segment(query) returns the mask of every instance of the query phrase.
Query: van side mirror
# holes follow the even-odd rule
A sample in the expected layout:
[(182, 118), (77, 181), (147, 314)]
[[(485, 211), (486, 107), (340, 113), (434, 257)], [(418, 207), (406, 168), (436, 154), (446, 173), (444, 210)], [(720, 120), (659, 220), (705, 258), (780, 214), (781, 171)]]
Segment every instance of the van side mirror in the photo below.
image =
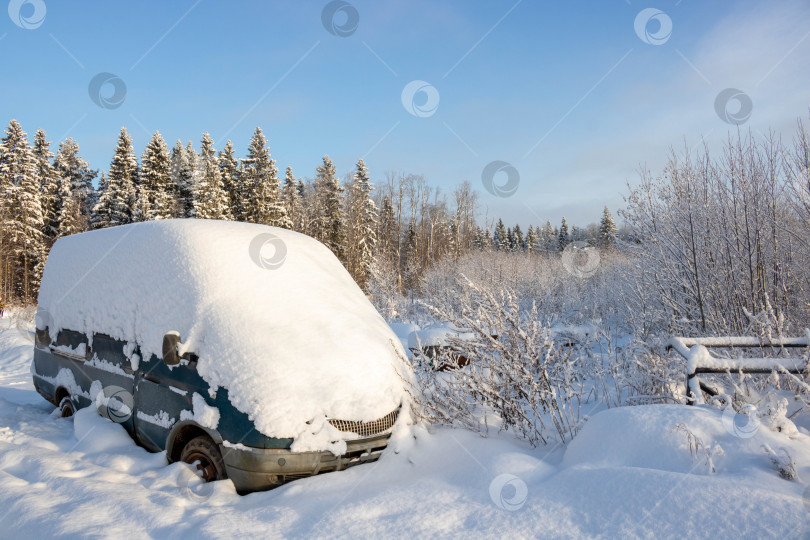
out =
[(178, 346), (180, 343), (180, 334), (176, 331), (170, 331), (164, 335), (162, 348), (163, 356), (163, 360), (166, 365), (173, 366), (179, 364), (180, 358), (178, 354)]

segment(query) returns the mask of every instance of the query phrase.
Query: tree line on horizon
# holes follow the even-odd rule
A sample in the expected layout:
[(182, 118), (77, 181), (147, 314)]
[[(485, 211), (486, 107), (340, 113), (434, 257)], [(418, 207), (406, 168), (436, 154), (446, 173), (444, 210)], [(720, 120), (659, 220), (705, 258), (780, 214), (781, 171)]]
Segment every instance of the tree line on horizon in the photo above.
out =
[[(477, 194), (466, 181), (453, 190), (451, 200), (439, 189), (428, 185), (423, 176), (389, 173), (376, 191), (363, 160), (359, 159), (353, 172), (341, 182), (329, 155), (324, 156), (314, 178), (297, 178), (289, 166), (282, 181), (262, 130), (257, 126), (250, 140), (246, 157), (237, 158), (231, 140), (218, 152), (209, 133), (203, 135), (198, 153), (190, 141), (184, 145), (179, 139), (170, 150), (158, 131), (145, 147), (139, 163), (127, 128), (121, 128), (108, 171), (94, 170), (79, 154), (79, 146), (71, 137), (61, 142), (55, 155), (43, 129), (35, 131), (33, 146), (17, 120), (11, 120), (0, 143), (0, 296), (8, 301), (35, 302), (48, 250), (58, 238), (90, 230), (158, 219), (189, 218), (243, 221), (286, 228), (309, 235), (329, 246), (361, 287), (365, 288), (372, 264), (379, 262), (396, 276), (403, 291), (417, 287), (424, 271), (434, 262), (446, 256), (456, 257), (475, 248), (529, 253), (562, 251), (569, 242), (582, 241), (608, 246), (617, 233), (615, 224), (606, 207), (600, 225), (570, 229), (564, 218), (560, 227), (530, 225), (525, 236), (519, 225), (507, 228), (500, 218), (492, 230), (477, 224)], [(98, 177), (98, 189), (92, 184)]]

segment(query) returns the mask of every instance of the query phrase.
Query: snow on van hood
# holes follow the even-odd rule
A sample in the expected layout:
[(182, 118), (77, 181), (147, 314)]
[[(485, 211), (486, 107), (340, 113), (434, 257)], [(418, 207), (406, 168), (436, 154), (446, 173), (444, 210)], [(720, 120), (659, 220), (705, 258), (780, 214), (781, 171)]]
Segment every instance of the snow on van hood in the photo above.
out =
[(405, 355), (400, 342), (330, 250), (310, 237), (287, 230), (254, 224), (201, 220), (165, 220), (110, 228), (62, 238), (53, 245), (45, 268), (39, 296), (39, 309), (49, 317), (51, 336), (65, 328), (90, 334), (94, 331), (139, 344), (144, 357), (162, 356), (162, 338), (167, 331), (178, 330), (186, 350), (199, 354), (198, 373), (214, 387), (227, 387), (232, 404), (250, 416), (259, 431), (270, 437), (296, 437), (297, 449), (324, 449), (324, 439), (312, 433), (323, 427), (333, 439), (340, 434), (325, 422), (326, 417), (367, 422), (384, 417), (405, 400), (404, 381), (411, 376), (397, 355)]

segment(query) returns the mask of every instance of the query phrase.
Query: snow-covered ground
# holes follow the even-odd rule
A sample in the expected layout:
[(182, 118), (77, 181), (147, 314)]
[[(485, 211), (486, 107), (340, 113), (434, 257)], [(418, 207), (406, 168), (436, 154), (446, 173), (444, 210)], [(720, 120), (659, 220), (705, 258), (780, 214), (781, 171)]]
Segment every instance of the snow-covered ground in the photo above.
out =
[[(388, 451), (379, 462), (294, 482), (273, 491), (239, 496), (228, 481), (202, 486), (186, 464), (166, 465), (164, 454), (150, 454), (134, 444), (121, 427), (86, 409), (71, 419), (58, 418), (33, 389), (29, 368), (33, 338), (28, 320), (18, 323), (8, 317), (0, 319), (0, 538), (85, 537), (175, 537), (230, 538), (250, 535), (298, 537), (378, 536), (383, 537), (585, 537), (810, 538), (810, 493), (803, 484), (810, 479), (810, 438), (804, 429), (793, 439), (760, 426), (752, 433), (736, 431), (720, 411), (704, 407), (653, 405), (605, 410), (592, 415), (579, 435), (568, 446), (532, 449), (505, 434), (487, 439), (461, 430), (414, 430), (415, 437), (396, 454)], [(797, 463), (798, 481), (781, 480), (763, 445), (779, 454), (783, 448)]]

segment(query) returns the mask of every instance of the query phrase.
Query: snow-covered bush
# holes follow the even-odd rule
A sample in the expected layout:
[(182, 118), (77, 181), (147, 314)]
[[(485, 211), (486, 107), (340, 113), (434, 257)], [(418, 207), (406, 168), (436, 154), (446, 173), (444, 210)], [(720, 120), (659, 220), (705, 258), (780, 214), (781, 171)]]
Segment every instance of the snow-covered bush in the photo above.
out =
[[(446, 339), (453, 352), (446, 351), (444, 358), (432, 360), (417, 352), (412, 359), (417, 380), (411, 387), (417, 416), (431, 423), (460, 426), (485, 433), (491, 428), (511, 431), (533, 445), (546, 444), (553, 439), (565, 442), (572, 439), (578, 428), (584, 387), (571, 354), (554, 341), (551, 331), (543, 323), (536, 305), (522, 306), (520, 297), (507, 287), (490, 288), (467, 281), (467, 293), (457, 299), (459, 310), (452, 313), (434, 306), (426, 307), (436, 318), (448, 320), (465, 332), (457, 337), (450, 336)], [(472, 360), (467, 366), (447, 372), (438, 372), (433, 365), (458, 363), (459, 356)]]

